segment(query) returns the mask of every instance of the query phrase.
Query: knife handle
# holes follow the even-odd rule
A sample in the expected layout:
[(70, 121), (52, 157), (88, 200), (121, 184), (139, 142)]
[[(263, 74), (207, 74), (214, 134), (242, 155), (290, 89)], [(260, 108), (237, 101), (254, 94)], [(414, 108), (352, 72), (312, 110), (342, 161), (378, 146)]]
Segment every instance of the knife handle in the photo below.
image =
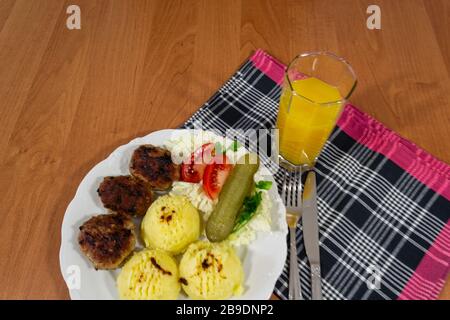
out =
[(312, 300), (322, 300), (321, 279), (321, 272), (320, 265), (318, 264), (311, 264), (311, 274), (312, 294)]

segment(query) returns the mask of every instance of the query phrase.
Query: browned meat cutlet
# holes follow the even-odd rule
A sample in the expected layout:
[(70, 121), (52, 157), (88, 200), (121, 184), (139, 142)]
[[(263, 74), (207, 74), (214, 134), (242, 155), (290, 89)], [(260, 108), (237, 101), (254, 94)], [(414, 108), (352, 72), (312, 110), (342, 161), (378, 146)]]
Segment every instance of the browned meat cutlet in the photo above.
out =
[(179, 180), (180, 170), (179, 165), (177, 165), (172, 162), (171, 153), (165, 149), (151, 145), (142, 145), (133, 152), (130, 164), (130, 171), (132, 175), (145, 181), (151, 185), (154, 189), (161, 190), (168, 190), (172, 185), (173, 181)]
[(98, 215), (91, 218), (82, 224), (79, 230), (78, 242), (81, 250), (93, 264), (96, 269), (113, 269), (118, 268), (134, 249), (136, 244), (136, 239), (134, 231), (134, 225), (130, 217), (124, 214), (112, 213), (113, 214)]
[(152, 193), (150, 185), (149, 185), (142, 180), (129, 176), (110, 176), (104, 178), (97, 191), (100, 198), (105, 208), (109, 209), (115, 212), (126, 214), (133, 216), (144, 216), (152, 201)]

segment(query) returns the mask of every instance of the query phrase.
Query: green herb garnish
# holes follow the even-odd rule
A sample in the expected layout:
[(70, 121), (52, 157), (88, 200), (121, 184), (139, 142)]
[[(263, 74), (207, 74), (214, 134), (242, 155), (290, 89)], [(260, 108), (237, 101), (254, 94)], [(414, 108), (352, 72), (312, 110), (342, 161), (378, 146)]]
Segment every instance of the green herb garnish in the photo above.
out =
[(243, 203), (242, 209), (234, 225), (233, 232), (239, 231), (243, 227), (252, 219), (262, 201), (262, 193), (263, 192), (259, 191), (254, 194), (254, 195), (246, 197), (244, 200), (244, 205)]
[[(258, 208), (262, 201), (262, 191), (256, 191), (254, 194), (245, 198), (240, 214), (236, 220), (235, 225), (233, 229), (233, 233), (239, 230), (247, 224), (253, 217), (255, 215)], [(272, 181), (266, 181), (262, 180), (255, 183), (255, 188), (261, 190), (269, 190), (272, 186)]]
[(272, 186), (272, 181), (262, 181), (264, 180), (257, 182), (255, 186), (257, 189), (266, 190), (270, 190)]
[(235, 152), (239, 151), (238, 150), (241, 146), (241, 145), (238, 140), (234, 140), (232, 144), (230, 145), (228, 149), (233, 151)]
[(255, 214), (259, 205), (261, 204), (262, 200), (262, 192), (260, 191), (255, 193), (255, 194), (251, 196), (247, 196), (244, 200), (243, 206), (239, 215), (235, 223), (235, 225), (232, 232), (235, 232), (239, 230), (247, 224), (252, 218)]

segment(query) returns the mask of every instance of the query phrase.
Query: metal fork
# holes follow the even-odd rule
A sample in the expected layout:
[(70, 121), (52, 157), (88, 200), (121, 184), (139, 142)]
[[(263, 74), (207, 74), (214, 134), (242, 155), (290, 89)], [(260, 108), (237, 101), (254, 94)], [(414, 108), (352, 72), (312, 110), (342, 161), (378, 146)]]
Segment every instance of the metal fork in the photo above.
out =
[(301, 287), (297, 260), (296, 231), (296, 227), (301, 214), (301, 168), (291, 166), (288, 164), (284, 163), (283, 167), (286, 169), (284, 175), (284, 180), (282, 188), (282, 198), (286, 207), (286, 217), (290, 232), (290, 257), (289, 280), (289, 300), (302, 300)]

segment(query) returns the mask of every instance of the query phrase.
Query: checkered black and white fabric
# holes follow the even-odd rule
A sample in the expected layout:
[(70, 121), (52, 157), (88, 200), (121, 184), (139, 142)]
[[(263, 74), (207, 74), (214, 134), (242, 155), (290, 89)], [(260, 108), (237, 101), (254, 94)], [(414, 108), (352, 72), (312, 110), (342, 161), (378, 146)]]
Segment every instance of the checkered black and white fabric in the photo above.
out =
[[(437, 297), (448, 274), (450, 258), (450, 167), (434, 158), (389, 130), (352, 106), (348, 105), (316, 163), (323, 295), (325, 299), (433, 299)], [(183, 126), (190, 129), (200, 122), (202, 129), (218, 131), (224, 135), (229, 128), (244, 130), (275, 127), (284, 66), (259, 49)], [(303, 297), (310, 298), (310, 271), (303, 243), (302, 225), (300, 220), (297, 235), (298, 257)], [(288, 260), (274, 290), (280, 298), (286, 299), (288, 294)], [(279, 171), (275, 176), (280, 186), (282, 176)]]

